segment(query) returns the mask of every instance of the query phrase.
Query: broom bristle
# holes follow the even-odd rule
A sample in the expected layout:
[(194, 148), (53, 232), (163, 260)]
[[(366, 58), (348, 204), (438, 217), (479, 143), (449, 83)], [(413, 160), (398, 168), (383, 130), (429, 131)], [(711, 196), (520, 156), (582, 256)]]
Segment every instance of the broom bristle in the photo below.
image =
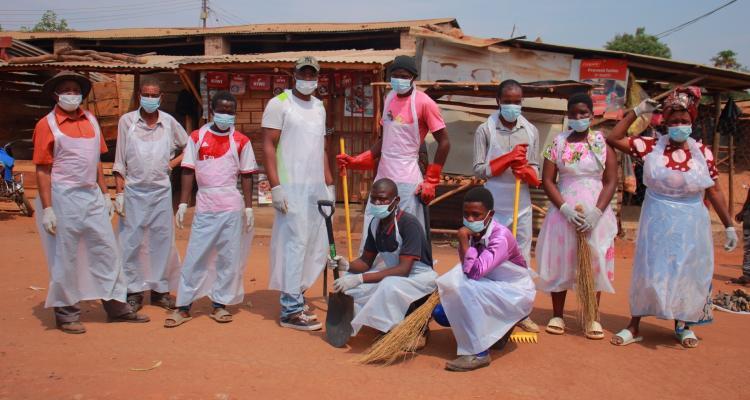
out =
[(403, 353), (414, 352), (429, 322), (433, 310), (440, 301), (438, 291), (434, 291), (423, 305), (419, 307), (388, 333), (384, 335), (373, 344), (357, 361), (362, 364), (379, 363), (389, 365), (396, 361)]
[[(577, 237), (577, 251), (578, 267), (576, 273), (576, 295), (579, 306), (578, 313), (580, 322), (584, 331), (587, 330), (591, 322), (596, 321), (598, 314), (598, 305), (596, 299), (596, 291), (594, 283), (593, 272), (590, 249), (587, 238), (587, 234), (583, 232), (578, 232)], [(582, 206), (578, 205), (575, 210), (580, 211)]]

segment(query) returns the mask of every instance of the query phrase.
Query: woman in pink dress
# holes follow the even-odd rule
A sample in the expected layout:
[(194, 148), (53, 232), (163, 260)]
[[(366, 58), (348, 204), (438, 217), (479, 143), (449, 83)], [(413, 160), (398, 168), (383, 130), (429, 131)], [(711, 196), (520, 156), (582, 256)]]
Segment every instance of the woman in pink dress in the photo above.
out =
[[(551, 203), (539, 235), (536, 254), (540, 277), (536, 289), (551, 294), (553, 306), (553, 316), (545, 329), (549, 334), (564, 335), (565, 327), (563, 314), (567, 290), (575, 288), (577, 257), (577, 231), (586, 232), (591, 253), (591, 258), (598, 301), (601, 291), (614, 293), (612, 282), (614, 278), (614, 239), (617, 233), (617, 224), (615, 216), (609, 206), (617, 186), (617, 160), (614, 152), (606, 143), (603, 133), (589, 129), (593, 107), (591, 96), (581, 93), (569, 97), (567, 116), (570, 130), (560, 133), (544, 151), (544, 161), (542, 177), (543, 187)], [(584, 329), (586, 338), (598, 340), (605, 337), (600, 322), (594, 321)]]

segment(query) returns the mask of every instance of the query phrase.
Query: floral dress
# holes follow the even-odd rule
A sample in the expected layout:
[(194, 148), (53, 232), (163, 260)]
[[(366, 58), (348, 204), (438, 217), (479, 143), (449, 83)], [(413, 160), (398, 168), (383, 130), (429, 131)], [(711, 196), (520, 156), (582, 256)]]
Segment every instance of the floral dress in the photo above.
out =
[[(568, 143), (567, 138), (573, 131), (568, 131), (559, 134), (545, 150), (543, 156), (556, 164), (558, 171), (558, 188), (565, 202), (572, 207), (582, 206), (585, 211), (595, 206), (603, 186), (602, 179), (607, 154), (605, 138), (601, 132), (590, 132), (586, 141), (575, 143)], [(577, 233), (573, 224), (568, 223), (564, 215), (551, 203), (537, 240), (536, 256), (539, 273), (537, 289), (544, 292), (559, 292), (575, 288), (577, 257)], [(588, 234), (588, 240), (591, 251), (591, 258), (595, 281), (596, 291), (615, 293), (612, 284), (614, 278), (614, 239), (617, 233), (617, 224), (615, 216), (610, 207), (607, 207), (596, 226)]]

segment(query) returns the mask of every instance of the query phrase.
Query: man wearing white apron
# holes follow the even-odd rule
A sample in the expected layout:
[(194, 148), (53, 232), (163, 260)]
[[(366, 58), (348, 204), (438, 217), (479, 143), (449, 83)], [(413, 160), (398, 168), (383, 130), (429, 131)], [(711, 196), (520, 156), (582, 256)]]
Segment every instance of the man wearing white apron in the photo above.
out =
[(464, 226), (458, 230), (459, 253), (460, 263), (436, 280), (441, 302), (432, 313), (437, 323), (452, 328), (457, 344), (458, 358), (446, 364), (446, 370), (464, 372), (488, 366), (490, 362), (489, 348), (502, 350), (516, 324), (527, 316), (533, 306), (536, 290), (525, 260), (510, 230), (493, 219), (493, 196), (486, 188), (476, 187), (466, 193), (463, 204)]
[[(428, 205), (435, 197), (435, 190), (440, 181), (440, 175), (450, 149), (449, 137), (438, 106), (427, 94), (416, 89), (414, 85), (418, 72), (414, 58), (407, 56), (397, 56), (390, 67), (390, 79), (392, 90), (385, 99), (383, 116), (380, 122), (382, 126), (382, 137), (367, 151), (356, 156), (341, 154), (337, 156), (339, 166), (355, 170), (371, 170), (378, 166), (375, 181), (387, 177), (397, 183), (401, 209), (416, 217), (424, 228), (424, 205)], [(428, 164), (424, 180), (418, 162), (420, 146), (430, 131), (438, 144), (433, 164)], [(366, 212), (362, 238), (366, 237), (368, 227), (372, 217)]]
[[(494, 220), (510, 229), (513, 220), (515, 185), (516, 178), (522, 180), (521, 186), (517, 232), (516, 239), (528, 266), (531, 262), (532, 224), (532, 209), (529, 186), (539, 186), (539, 136), (537, 128), (521, 115), (521, 106), (523, 95), (521, 84), (514, 80), (505, 80), (499, 86), (497, 100), (500, 109), (492, 114), (487, 121), (477, 128), (474, 139), (474, 172), (477, 177), (487, 180), (485, 186), (492, 194), (494, 199)], [(520, 327), (527, 331), (538, 332), (540, 328), (528, 317), (519, 323)]]
[(316, 316), (307, 310), (303, 294), (315, 281), (326, 266), (327, 237), (323, 218), (317, 210), (317, 200), (334, 200), (333, 180), (327, 160), (325, 147), (326, 113), (322, 102), (312, 95), (316, 89), (320, 67), (315, 57), (303, 57), (296, 61), (295, 74), (295, 88), (283, 92), (268, 102), (263, 117), (265, 167), (272, 190), (272, 199), (276, 212), (273, 227), (270, 254), (270, 289), (280, 291), (281, 314), (280, 326), (305, 331), (318, 330), (322, 327)]
[[(225, 307), (240, 303), (244, 297), (243, 276), (253, 236), (254, 218), (252, 206), (252, 175), (258, 169), (249, 138), (235, 129), (234, 124), (237, 105), (237, 99), (228, 92), (222, 91), (215, 94), (211, 100), (213, 121), (193, 132), (184, 151), (181, 196), (176, 217), (177, 226), (182, 230), (189, 199), (192, 193), (193, 177), (197, 183), (196, 208), (185, 258), (179, 280), (176, 303), (178, 309), (165, 320), (165, 327), (176, 327), (191, 319), (190, 310), (192, 303), (207, 295), (212, 302), (213, 310), (209, 317), (220, 323), (232, 322), (233, 316)], [(237, 189), (238, 176), (240, 177), (242, 192)]]
[[(334, 282), (334, 292), (342, 291), (354, 298), (353, 336), (364, 326), (368, 326), (381, 332), (387, 332), (404, 319), (412, 304), (431, 294), (436, 289), (435, 280), (438, 276), (432, 268), (433, 261), (424, 230), (416, 217), (400, 209), (397, 185), (392, 180), (385, 178), (375, 182), (371, 191), (369, 212), (373, 217), (370, 225), (361, 257), (349, 263), (345, 258), (338, 256), (328, 261), (329, 268), (347, 272), (344, 276)], [(426, 336), (418, 347), (423, 347), (426, 342)]]
[(39, 191), (35, 206), (43, 211), (37, 214), (37, 224), (45, 251), (50, 277), (46, 307), (54, 307), (56, 324), (63, 332), (76, 334), (85, 333), (85, 328), (80, 322), (80, 309), (77, 304), (83, 300), (101, 299), (109, 320), (113, 322), (148, 322), (150, 318), (135, 313), (125, 301), (127, 287), (111, 222), (112, 208), (104, 178), (100, 157), (107, 149), (97, 121), (91, 113), (80, 108), (80, 104), (90, 91), (91, 85), (87, 78), (71, 72), (61, 72), (44, 84), (43, 93), (58, 102), (53, 110), (38, 122), (34, 131), (34, 161)]
[(187, 134), (180, 124), (169, 114), (159, 111), (161, 96), (160, 84), (157, 80), (148, 78), (141, 81), (140, 90), (140, 108), (121, 117), (119, 123), (115, 161), (112, 168), (115, 176), (117, 191), (114, 210), (120, 215), (118, 240), (122, 254), (123, 269), (128, 281), (128, 302), (135, 311), (142, 308), (145, 291), (150, 291), (151, 304), (168, 309), (174, 308), (174, 298), (168, 293), (176, 289), (180, 264), (179, 256), (175, 246), (172, 203), (172, 191), (169, 172), (182, 161), (182, 150), (187, 142)]

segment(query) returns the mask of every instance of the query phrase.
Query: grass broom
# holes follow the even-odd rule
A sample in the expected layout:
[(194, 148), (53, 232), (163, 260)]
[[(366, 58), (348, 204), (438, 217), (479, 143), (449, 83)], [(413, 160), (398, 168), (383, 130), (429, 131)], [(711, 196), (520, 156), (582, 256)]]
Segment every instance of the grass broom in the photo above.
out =
[[(598, 304), (596, 298), (596, 291), (594, 283), (593, 271), (591, 259), (591, 251), (588, 242), (588, 234), (585, 232), (577, 232), (577, 256), (576, 283), (576, 297), (579, 305), (578, 312), (578, 317), (584, 331), (585, 332), (592, 322), (596, 321), (598, 316)], [(576, 209), (579, 213), (583, 212), (583, 207), (577, 204)]]

